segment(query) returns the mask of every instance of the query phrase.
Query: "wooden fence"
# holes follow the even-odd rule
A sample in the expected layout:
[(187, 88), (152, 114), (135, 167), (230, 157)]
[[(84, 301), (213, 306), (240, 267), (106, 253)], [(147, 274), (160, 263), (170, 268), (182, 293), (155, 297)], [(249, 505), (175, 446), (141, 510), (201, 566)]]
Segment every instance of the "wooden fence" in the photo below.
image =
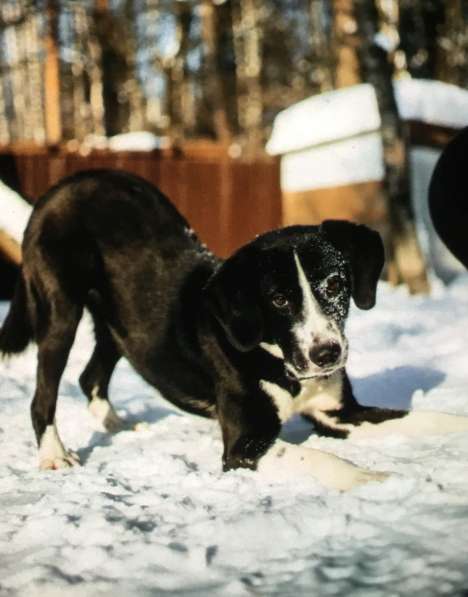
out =
[(226, 151), (216, 146), (148, 152), (125, 152), (93, 151), (87, 155), (67, 151), (63, 149), (19, 148), (0, 150), (0, 177), (28, 198), (35, 200), (62, 177), (84, 169), (109, 168), (123, 169), (140, 175), (156, 185), (167, 195), (186, 218), (202, 240), (218, 255), (227, 256), (234, 250), (258, 234), (281, 225), (281, 193), (279, 179), (279, 165), (277, 161), (265, 159), (253, 162), (245, 162), (229, 158)]

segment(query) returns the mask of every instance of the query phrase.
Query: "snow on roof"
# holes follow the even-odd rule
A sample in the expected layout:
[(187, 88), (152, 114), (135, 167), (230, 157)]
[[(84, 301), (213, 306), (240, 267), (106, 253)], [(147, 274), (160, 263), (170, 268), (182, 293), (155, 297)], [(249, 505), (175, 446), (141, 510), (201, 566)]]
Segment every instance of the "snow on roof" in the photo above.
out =
[(19, 243), (22, 243), (23, 234), (30, 215), (32, 208), (21, 196), (6, 185), (0, 179), (0, 228)]
[(453, 128), (462, 128), (468, 125), (468, 91), (457, 86), (438, 81), (418, 79), (402, 79), (395, 83), (394, 88), (400, 113), (405, 120), (416, 120), (431, 124)]
[(372, 86), (368, 84), (362, 84), (347, 88), (328, 92), (309, 98), (291, 106), (278, 114), (275, 119), (272, 134), (266, 146), (267, 152), (273, 155), (286, 153), (363, 133), (374, 131), (380, 127), (380, 119), (376, 97)]
[[(279, 113), (275, 119), (272, 134), (266, 146), (267, 153), (277, 155), (363, 134), (380, 129), (381, 121), (375, 91), (372, 85), (366, 83), (310, 97), (296, 104)], [(402, 79), (394, 83), (395, 94), (400, 113), (404, 119), (453, 128), (462, 128), (468, 124), (468, 92), (456, 86), (437, 81), (416, 79)]]

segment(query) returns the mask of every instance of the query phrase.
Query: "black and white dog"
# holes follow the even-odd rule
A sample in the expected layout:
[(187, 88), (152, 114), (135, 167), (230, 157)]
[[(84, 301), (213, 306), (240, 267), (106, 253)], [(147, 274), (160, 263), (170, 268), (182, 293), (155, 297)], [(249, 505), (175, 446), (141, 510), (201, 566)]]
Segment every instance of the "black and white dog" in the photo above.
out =
[(85, 171), (62, 181), (37, 202), (24, 236), (22, 271), (7, 318), (0, 333), (0, 350), (6, 354), (21, 352), (33, 339), (38, 345), (37, 386), (30, 412), (39, 447), (40, 467), (48, 470), (77, 464), (76, 457), (65, 449), (56, 430), (55, 415), (58, 388), (84, 307), (88, 309), (95, 323), (95, 349), (79, 380), (91, 411), (110, 430), (118, 429), (122, 423), (108, 400), (108, 386), (114, 367), (122, 356), (168, 400), (188, 412), (217, 419), (222, 429), (224, 470), (242, 467), (270, 471), (275, 475), (310, 473), (326, 485), (340, 489), (382, 477), (329, 454), (278, 441), (281, 424), (296, 411), (311, 418), (319, 432), (341, 437), (378, 434), (387, 426), (410, 419), (408, 430), (438, 429), (441, 417), (450, 417), (451, 430), (468, 429), (467, 419), (445, 415), (418, 416), (416, 425), (403, 411), (386, 411), (358, 405), (345, 372), (348, 345), (343, 331), (351, 297), (359, 308), (368, 309), (374, 306), (378, 279), (384, 262), (384, 251), (378, 234), (363, 226), (341, 221), (326, 221), (320, 226), (296, 226), (266, 233), (243, 247), (223, 263), (207, 251), (172, 204), (154, 187), (141, 178), (114, 170)]

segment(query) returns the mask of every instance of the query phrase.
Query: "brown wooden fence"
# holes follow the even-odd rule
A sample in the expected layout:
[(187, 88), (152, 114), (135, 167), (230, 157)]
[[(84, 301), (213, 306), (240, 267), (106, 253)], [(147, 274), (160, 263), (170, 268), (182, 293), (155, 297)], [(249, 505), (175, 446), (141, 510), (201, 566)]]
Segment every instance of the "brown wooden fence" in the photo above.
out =
[(207, 146), (177, 151), (127, 152), (94, 151), (86, 155), (59, 149), (0, 149), (0, 177), (14, 185), (24, 195), (34, 201), (53, 184), (65, 176), (84, 169), (107, 168), (124, 169), (140, 175), (156, 185), (167, 195), (188, 220), (201, 239), (218, 255), (225, 256), (258, 234), (281, 225), (281, 197), (278, 162), (273, 160), (246, 162), (230, 159), (224, 150), (215, 146)]

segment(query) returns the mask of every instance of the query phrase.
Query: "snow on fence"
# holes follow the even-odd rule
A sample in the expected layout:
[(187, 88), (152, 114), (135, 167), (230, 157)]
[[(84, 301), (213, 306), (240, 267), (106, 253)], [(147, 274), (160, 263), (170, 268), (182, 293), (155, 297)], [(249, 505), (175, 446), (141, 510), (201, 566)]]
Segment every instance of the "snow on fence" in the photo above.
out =
[[(387, 220), (386, 206), (382, 193), (382, 180), (384, 176), (383, 152), (380, 129), (381, 121), (374, 88), (367, 83), (311, 97), (288, 108), (277, 116), (266, 150), (272, 155), (281, 155), (281, 184), (283, 195), (283, 220), (285, 224), (316, 223), (330, 217), (351, 219), (372, 225), (385, 235)], [(441, 277), (448, 278), (460, 267), (440, 242), (431, 224), (427, 208), (427, 190), (432, 172), (442, 147), (457, 131), (468, 124), (468, 92), (455, 86), (436, 81), (405, 79), (393, 83), (400, 116), (409, 123), (410, 137), (410, 163), (412, 199), (416, 214), (419, 236), (429, 262)]]

